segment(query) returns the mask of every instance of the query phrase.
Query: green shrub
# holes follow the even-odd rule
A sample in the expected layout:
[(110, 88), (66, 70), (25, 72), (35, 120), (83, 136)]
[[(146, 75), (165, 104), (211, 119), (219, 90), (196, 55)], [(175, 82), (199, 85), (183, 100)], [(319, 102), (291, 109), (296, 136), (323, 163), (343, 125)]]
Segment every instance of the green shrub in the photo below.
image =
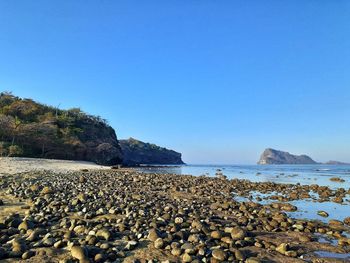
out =
[(9, 146), (8, 156), (19, 156), (23, 154), (23, 150), (18, 146), (16, 145), (13, 145)]

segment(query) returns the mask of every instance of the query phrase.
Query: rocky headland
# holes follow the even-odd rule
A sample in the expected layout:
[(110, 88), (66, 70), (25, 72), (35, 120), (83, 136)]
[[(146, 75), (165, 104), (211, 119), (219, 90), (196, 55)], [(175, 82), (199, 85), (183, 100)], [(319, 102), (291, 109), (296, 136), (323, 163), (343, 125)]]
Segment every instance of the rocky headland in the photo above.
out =
[(261, 165), (268, 164), (315, 164), (336, 165), (350, 165), (349, 163), (348, 163), (337, 161), (332, 160), (324, 163), (320, 163), (315, 161), (310, 157), (306, 155), (295, 155), (291, 154), (288, 152), (268, 148), (264, 150), (264, 151), (261, 155), (258, 164), (263, 164)]
[(178, 165), (184, 164), (181, 157), (181, 153), (158, 146), (154, 144), (147, 143), (137, 140), (133, 138), (130, 138), (126, 140), (120, 140), (120, 145), (122, 149), (124, 157), (123, 162), (126, 166), (127, 165), (150, 164), (148, 165), (157, 164), (169, 165), (180, 164)]
[(115, 131), (105, 120), (98, 116), (89, 115), (78, 108), (64, 110), (33, 101), (32, 99), (23, 99), (15, 96), (10, 93), (0, 93), (0, 157), (18, 157), (41, 158), (88, 161), (103, 165), (108, 165), (125, 164), (129, 165), (150, 164), (183, 164), (180, 153), (152, 144), (146, 143), (133, 139), (119, 141)]
[(291, 154), (288, 152), (281, 151), (269, 148), (268, 148), (264, 150), (264, 151), (261, 155), (260, 159), (257, 164), (318, 164), (313, 159), (306, 155), (295, 155)]

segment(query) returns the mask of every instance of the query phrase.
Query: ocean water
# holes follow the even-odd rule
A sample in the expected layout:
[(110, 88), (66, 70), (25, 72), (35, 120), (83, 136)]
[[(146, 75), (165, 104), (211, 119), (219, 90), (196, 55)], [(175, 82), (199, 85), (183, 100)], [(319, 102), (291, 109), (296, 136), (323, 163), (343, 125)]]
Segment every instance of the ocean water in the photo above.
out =
[[(184, 174), (194, 175), (196, 176), (205, 175), (214, 177), (217, 169), (221, 169), (224, 175), (225, 175), (230, 179), (238, 178), (239, 179), (246, 179), (255, 182), (264, 182), (289, 183), (294, 184), (299, 183), (303, 185), (317, 184), (335, 189), (341, 187), (346, 189), (350, 189), (350, 165), (183, 165), (181, 166), (175, 166), (153, 167), (139, 168), (144, 172), (161, 173)], [(346, 181), (342, 183), (334, 182), (329, 179), (333, 177), (340, 177)]]
[[(246, 179), (255, 182), (270, 182), (307, 185), (316, 184), (323, 186), (329, 186), (331, 189), (344, 188), (347, 192), (350, 188), (350, 165), (185, 165), (181, 166), (147, 167), (140, 168), (141, 172), (152, 173), (160, 173), (183, 174), (199, 176), (204, 175), (214, 177), (218, 169), (230, 179), (238, 178), (239, 179)], [(298, 207), (298, 211), (288, 213), (292, 217), (300, 219), (319, 220), (325, 222), (331, 219), (342, 220), (346, 217), (350, 217), (350, 196), (347, 194), (344, 204), (340, 204), (332, 202), (318, 202), (312, 199), (308, 199), (292, 201), (290, 203)], [(268, 195), (257, 192), (251, 192), (251, 200), (255, 201), (255, 197), (267, 197)], [(329, 213), (329, 217), (325, 218), (316, 214), (320, 209)], [(333, 177), (338, 177), (344, 180), (344, 182), (336, 182), (329, 180)], [(247, 197), (232, 196), (238, 201), (247, 201)], [(267, 204), (275, 201), (267, 199), (259, 202), (263, 204)]]

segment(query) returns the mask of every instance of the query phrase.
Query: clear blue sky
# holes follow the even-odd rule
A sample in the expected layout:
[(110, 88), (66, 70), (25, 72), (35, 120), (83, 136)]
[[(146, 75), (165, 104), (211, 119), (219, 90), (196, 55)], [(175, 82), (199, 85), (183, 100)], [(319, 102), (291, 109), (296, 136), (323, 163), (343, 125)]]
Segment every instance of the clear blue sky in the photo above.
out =
[(187, 163), (255, 163), (264, 148), (271, 147), (292, 152), (309, 154), (318, 161), (333, 159), (350, 161), (350, 0), (337, 0), (213, 1), (202, 0), (132, 1), (93, 0), (49, 1), (45, 0), (27, 1), (2, 0), (0, 4), (0, 90), (8, 90), (21, 97), (29, 97), (51, 105), (61, 104), (60, 108), (81, 107), (85, 112), (104, 116), (116, 130), (119, 138), (133, 137), (180, 151)]

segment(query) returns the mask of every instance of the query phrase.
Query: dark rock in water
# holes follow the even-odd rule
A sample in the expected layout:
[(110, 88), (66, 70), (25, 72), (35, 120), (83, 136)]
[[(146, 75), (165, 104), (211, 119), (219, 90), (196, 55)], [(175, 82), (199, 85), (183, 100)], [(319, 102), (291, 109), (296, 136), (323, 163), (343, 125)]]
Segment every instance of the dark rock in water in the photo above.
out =
[[(0, 116), (2, 144), (1, 154), (9, 156), (43, 158), (77, 160), (82, 160), (95, 162), (99, 164), (110, 165), (118, 164), (122, 162), (122, 152), (114, 129), (108, 125), (106, 121), (99, 117), (86, 114), (78, 108), (63, 110), (36, 102), (30, 99), (22, 99), (11, 94), (4, 92), (0, 94)], [(14, 133), (13, 129), (14, 123), (21, 123), (16, 133), (16, 138), (12, 137)]]
[(345, 180), (341, 178), (337, 177), (334, 177), (330, 178), (330, 181), (337, 182), (345, 182)]
[(156, 145), (155, 144), (145, 143), (141, 141), (131, 138), (127, 140), (120, 140), (120, 145), (122, 149), (124, 157), (123, 163), (127, 165), (152, 164), (184, 164), (181, 158), (181, 153), (176, 152)]
[(316, 162), (308, 156), (306, 155), (293, 155), (287, 152), (285, 152), (268, 148), (263, 152), (258, 163), (259, 164), (317, 164), (317, 162)]
[(328, 217), (329, 215), (327, 212), (323, 211), (318, 211), (317, 214), (323, 217)]

